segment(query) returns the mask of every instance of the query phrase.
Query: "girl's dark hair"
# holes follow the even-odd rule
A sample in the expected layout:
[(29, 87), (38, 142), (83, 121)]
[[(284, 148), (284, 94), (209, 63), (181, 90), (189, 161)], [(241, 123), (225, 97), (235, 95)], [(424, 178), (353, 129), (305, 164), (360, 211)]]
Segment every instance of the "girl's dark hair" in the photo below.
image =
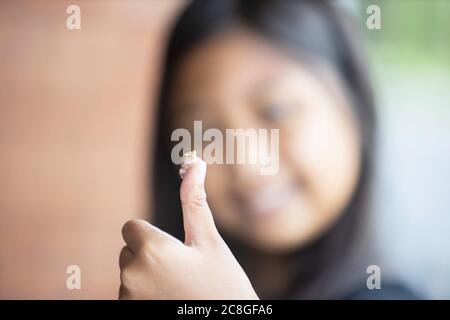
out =
[[(309, 0), (196, 0), (189, 4), (178, 19), (170, 36), (165, 58), (160, 94), (156, 114), (155, 156), (153, 167), (153, 221), (158, 227), (183, 240), (182, 212), (179, 197), (180, 180), (178, 176), (178, 169), (171, 161), (171, 141), (170, 116), (168, 103), (170, 90), (175, 71), (183, 57), (195, 46), (237, 22), (242, 24), (255, 31), (282, 49), (303, 59), (305, 58), (328, 63), (341, 78), (352, 100), (354, 114), (359, 123), (361, 138), (361, 169), (357, 186), (351, 200), (337, 222), (315, 241), (290, 254), (290, 259), (295, 266), (296, 274), (292, 288), (288, 288), (284, 297), (294, 294), (300, 297), (309, 297), (304, 292), (309, 291), (314, 292), (321, 274), (329, 271), (330, 267), (334, 268), (342, 261), (350, 259), (351, 248), (365, 212), (366, 197), (368, 190), (374, 146), (374, 125), (375, 119), (373, 99), (362, 55), (359, 50), (356, 34), (349, 18), (329, 1)], [(244, 246), (222, 233), (224, 238), (245, 269)]]

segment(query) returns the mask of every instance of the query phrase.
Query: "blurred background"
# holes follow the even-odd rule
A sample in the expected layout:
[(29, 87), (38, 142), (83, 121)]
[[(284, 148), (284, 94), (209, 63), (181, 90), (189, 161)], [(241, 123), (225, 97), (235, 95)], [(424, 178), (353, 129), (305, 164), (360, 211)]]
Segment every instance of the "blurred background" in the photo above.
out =
[(450, 22), (448, 18), (450, 13), (450, 2), (439, 0), (362, 1), (359, 12), (364, 12), (369, 4), (379, 4), (382, 14), (382, 30), (364, 31), (377, 95), (380, 125), (378, 182), (373, 214), (380, 248), (386, 258), (385, 266), (409, 284), (430, 298), (450, 298), (450, 114)]
[[(120, 233), (123, 223), (130, 218), (147, 216), (148, 208), (148, 178), (151, 159), (153, 108), (165, 38), (173, 20), (185, 2), (181, 0), (131, 0), (61, 1), (0, 1), (0, 298), (63, 299), (116, 299), (119, 282), (118, 254), (123, 244)], [(380, 129), (376, 190), (372, 216), (377, 243), (386, 259), (382, 271), (392, 272), (428, 298), (450, 298), (450, 19), (450, 1), (440, 0), (351, 1), (335, 1), (355, 17), (364, 39), (377, 95)], [(82, 290), (66, 290), (66, 267), (73, 264), (80, 265), (82, 273)], [(81, 30), (68, 30), (66, 9), (72, 3), (81, 7)], [(367, 30), (367, 6), (375, 4), (381, 8), (381, 30)]]

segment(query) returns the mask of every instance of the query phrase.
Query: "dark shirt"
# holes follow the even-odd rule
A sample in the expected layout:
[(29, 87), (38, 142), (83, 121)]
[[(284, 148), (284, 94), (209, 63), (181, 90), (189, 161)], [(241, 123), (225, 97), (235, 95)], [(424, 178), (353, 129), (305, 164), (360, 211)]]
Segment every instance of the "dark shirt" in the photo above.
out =
[(383, 283), (380, 289), (373, 289), (371, 290), (366, 287), (359, 288), (343, 296), (342, 299), (349, 300), (413, 300), (422, 299), (422, 298), (405, 286), (399, 283), (389, 283), (385, 284)]

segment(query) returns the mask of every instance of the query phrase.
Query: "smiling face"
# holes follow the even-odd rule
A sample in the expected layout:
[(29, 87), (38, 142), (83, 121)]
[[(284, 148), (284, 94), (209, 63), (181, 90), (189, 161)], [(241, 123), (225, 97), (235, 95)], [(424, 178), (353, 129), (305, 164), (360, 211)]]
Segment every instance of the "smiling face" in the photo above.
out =
[(236, 27), (200, 44), (185, 56), (177, 70), (171, 96), (172, 128), (192, 128), (194, 120), (202, 120), (203, 129), (216, 128), (225, 133), (225, 129), (279, 129), (279, 169), (276, 175), (261, 175), (258, 165), (235, 164), (231, 165), (209, 164), (206, 185), (208, 200), (218, 227), (229, 235), (261, 250), (273, 252), (298, 248), (315, 239), (336, 221), (351, 197), (358, 179), (360, 164), (359, 132), (341, 82), (331, 70), (324, 65), (311, 68), (291, 58), (273, 44), (245, 29)]

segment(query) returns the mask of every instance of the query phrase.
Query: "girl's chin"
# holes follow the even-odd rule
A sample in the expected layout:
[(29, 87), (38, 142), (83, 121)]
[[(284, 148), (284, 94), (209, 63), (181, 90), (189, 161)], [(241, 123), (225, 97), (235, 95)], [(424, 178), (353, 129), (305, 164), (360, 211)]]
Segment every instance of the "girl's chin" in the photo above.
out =
[(276, 197), (271, 197), (258, 202), (251, 205), (244, 206), (243, 210), (241, 212), (248, 218), (256, 220), (275, 219), (285, 219), (287, 214), (288, 215), (291, 213), (295, 204), (299, 200), (294, 193), (290, 194), (289, 193)]
[(260, 252), (264, 252), (270, 254), (282, 254), (289, 253), (293, 251), (297, 250), (303, 247), (306, 242), (304, 241), (298, 241), (298, 239), (289, 239), (284, 237), (282, 238), (275, 236), (268, 236), (263, 239), (259, 238), (255, 238), (250, 240), (251, 247), (255, 248)]
[(315, 232), (312, 230), (307, 230), (300, 228), (296, 228), (292, 226), (285, 226), (284, 223), (273, 223), (277, 226), (269, 225), (248, 226), (247, 231), (239, 236), (252, 247), (256, 248), (259, 251), (274, 253), (285, 253), (302, 248), (313, 239), (315, 238)]

